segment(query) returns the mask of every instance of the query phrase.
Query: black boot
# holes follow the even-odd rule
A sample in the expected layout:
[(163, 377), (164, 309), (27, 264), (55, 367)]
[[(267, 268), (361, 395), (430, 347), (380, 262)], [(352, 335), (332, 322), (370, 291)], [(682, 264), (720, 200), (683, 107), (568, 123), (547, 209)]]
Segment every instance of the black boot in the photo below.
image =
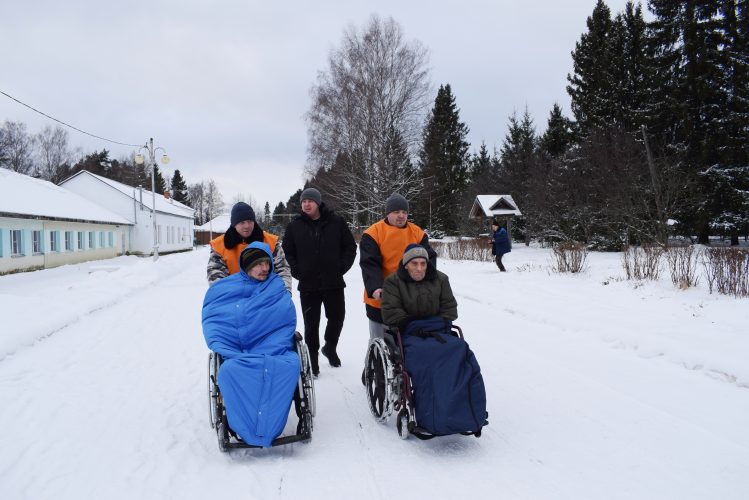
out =
[(341, 362), (336, 352), (335, 346), (333, 346), (326, 344), (321, 348), (321, 353), (327, 358), (329, 362), (332, 367), (341, 367)]
[(313, 352), (309, 352), (310, 357), (312, 373), (314, 377), (318, 377), (319, 373), (318, 354), (318, 352)]

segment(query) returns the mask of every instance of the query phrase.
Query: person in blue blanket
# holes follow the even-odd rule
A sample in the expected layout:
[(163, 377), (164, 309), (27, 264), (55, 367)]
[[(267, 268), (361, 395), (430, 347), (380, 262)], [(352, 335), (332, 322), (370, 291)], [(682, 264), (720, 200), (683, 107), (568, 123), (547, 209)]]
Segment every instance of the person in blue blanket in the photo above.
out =
[(300, 371), (300, 360), (294, 348), (294, 337), (296, 326), (296, 311), (282, 279), (273, 270), (272, 254), (268, 245), (262, 242), (252, 242), (239, 256), (240, 271), (216, 282), (207, 291), (204, 300), (202, 314), (203, 333), (208, 347), (223, 358), (217, 381), (223, 400), (230, 428), (247, 444), (269, 447), (274, 439), (280, 435), (285, 427)]

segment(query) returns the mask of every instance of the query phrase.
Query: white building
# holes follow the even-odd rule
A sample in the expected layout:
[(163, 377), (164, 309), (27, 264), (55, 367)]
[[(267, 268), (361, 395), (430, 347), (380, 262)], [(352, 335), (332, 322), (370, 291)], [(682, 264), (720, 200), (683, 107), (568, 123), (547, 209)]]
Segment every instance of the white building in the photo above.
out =
[[(152, 191), (129, 186), (86, 171), (81, 171), (63, 181), (60, 185), (91, 201), (96, 203), (121, 216), (131, 223), (129, 238), (130, 245), (128, 252), (139, 255), (152, 254), (154, 245), (154, 233), (152, 219), (152, 210), (153, 196)], [(163, 195), (157, 193), (155, 197), (156, 209), (156, 226), (158, 253), (166, 253), (193, 249), (194, 210), (187, 206)]]
[(129, 247), (130, 221), (74, 193), (52, 183), (0, 168), (0, 274), (53, 267), (90, 260), (110, 258), (122, 254)]

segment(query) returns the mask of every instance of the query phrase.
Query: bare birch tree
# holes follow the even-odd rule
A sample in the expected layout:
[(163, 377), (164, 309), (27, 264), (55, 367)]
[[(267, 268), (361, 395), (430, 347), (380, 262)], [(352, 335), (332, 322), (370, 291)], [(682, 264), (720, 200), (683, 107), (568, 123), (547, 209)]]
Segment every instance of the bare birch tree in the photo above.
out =
[[(370, 222), (374, 214), (380, 215), (382, 204), (391, 193), (383, 189), (381, 179), (384, 171), (393, 171), (389, 166), (389, 158), (392, 154), (393, 133), (402, 142), (408, 155), (415, 156), (421, 136), (421, 129), (429, 101), (430, 88), (427, 65), (428, 59), (427, 50), (417, 41), (406, 42), (400, 25), (391, 18), (384, 20), (374, 15), (362, 31), (352, 26), (345, 30), (340, 48), (330, 53), (328, 70), (319, 72), (317, 83), (311, 88), (312, 106), (307, 114), (309, 145), (307, 171), (310, 177), (315, 177), (321, 170), (338, 169), (337, 175), (330, 176), (328, 180), (337, 184), (328, 194), (336, 200), (340, 211), (354, 224)], [(409, 176), (413, 173), (396, 168), (394, 183), (399, 184), (399, 176)]]
[(33, 141), (35, 148), (35, 153), (37, 158), (36, 169), (41, 178), (56, 183), (60, 182), (68, 172), (64, 167), (73, 163), (73, 153), (68, 146), (68, 132), (60, 126), (53, 128), (48, 125), (40, 132), (34, 136)]
[(4, 167), (16, 172), (28, 175), (32, 173), (33, 167), (33, 144), (32, 137), (27, 133), (25, 124), (20, 122), (15, 122), (6, 120), (3, 125), (0, 135), (2, 139), (0, 158), (2, 160), (0, 166)]

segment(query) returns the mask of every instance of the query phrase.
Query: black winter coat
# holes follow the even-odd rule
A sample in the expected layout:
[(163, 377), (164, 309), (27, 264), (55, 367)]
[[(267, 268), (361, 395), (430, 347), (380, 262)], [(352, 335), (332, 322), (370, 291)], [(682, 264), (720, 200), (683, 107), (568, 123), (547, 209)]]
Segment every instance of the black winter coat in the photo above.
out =
[(351, 267), (355, 259), (357, 247), (354, 238), (345, 221), (322, 203), (320, 207), (320, 219), (314, 220), (302, 212), (287, 226), (283, 239), (282, 246), (291, 269), (292, 276), (299, 281), (298, 291), (311, 291), (341, 289), (346, 287), (343, 276)]

